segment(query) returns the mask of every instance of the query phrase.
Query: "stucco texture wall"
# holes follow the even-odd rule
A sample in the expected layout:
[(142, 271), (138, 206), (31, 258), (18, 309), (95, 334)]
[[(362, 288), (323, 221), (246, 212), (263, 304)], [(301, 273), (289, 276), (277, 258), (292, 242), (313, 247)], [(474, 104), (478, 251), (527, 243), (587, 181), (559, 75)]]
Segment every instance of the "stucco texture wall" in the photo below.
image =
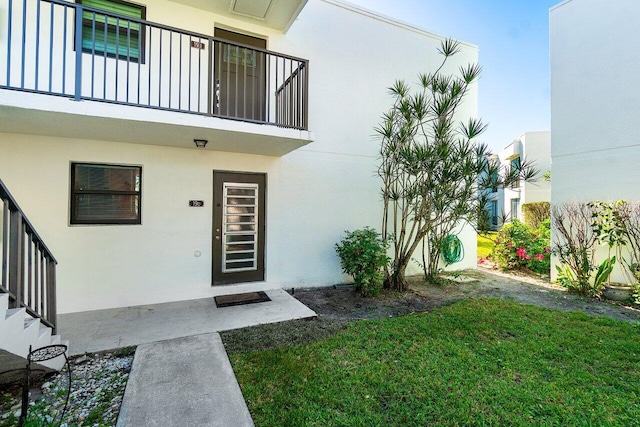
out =
[(557, 203), (570, 200), (588, 201), (597, 199), (608, 200), (624, 199), (637, 201), (640, 197), (637, 191), (640, 180), (640, 169), (637, 165), (640, 154), (640, 128), (636, 125), (640, 112), (640, 81), (637, 76), (638, 51), (640, 51), (640, 40), (637, 36), (637, 18), (640, 14), (640, 3), (633, 0), (624, 0), (604, 3), (597, 0), (570, 0), (550, 10), (551, 107), (552, 153), (552, 202)]

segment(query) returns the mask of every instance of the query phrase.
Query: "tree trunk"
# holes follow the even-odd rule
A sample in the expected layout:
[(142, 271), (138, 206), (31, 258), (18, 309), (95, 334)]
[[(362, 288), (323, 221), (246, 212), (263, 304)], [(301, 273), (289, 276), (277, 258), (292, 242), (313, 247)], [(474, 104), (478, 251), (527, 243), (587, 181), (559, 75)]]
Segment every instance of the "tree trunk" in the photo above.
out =
[(409, 257), (404, 257), (396, 264), (392, 266), (391, 270), (385, 279), (385, 288), (392, 289), (402, 292), (407, 291), (407, 283), (405, 277), (405, 272), (409, 261)]

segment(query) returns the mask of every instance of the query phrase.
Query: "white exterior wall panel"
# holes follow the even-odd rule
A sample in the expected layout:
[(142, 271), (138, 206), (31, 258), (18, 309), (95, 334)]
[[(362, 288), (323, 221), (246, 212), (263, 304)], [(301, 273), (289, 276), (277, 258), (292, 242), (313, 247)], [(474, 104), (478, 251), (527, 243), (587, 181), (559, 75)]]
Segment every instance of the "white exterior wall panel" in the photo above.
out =
[(548, 131), (541, 131), (537, 132), (527, 132), (522, 136), (523, 148), (523, 157), (532, 163), (539, 173), (535, 182), (526, 182), (522, 185), (524, 187), (522, 203), (543, 202), (550, 202), (551, 196), (551, 181), (546, 181), (543, 176), (546, 173), (551, 171), (551, 133)]
[(553, 172), (552, 177), (552, 202), (628, 199), (638, 200), (637, 188), (640, 182), (640, 169), (636, 166), (640, 155), (640, 128), (636, 125), (640, 112), (640, 81), (637, 77), (638, 52), (640, 52), (640, 40), (637, 36), (637, 18), (640, 14), (640, 3), (633, 0), (623, 0), (606, 3), (595, 0), (571, 0), (563, 3), (550, 10), (551, 105), (552, 153)]
[[(323, 286), (346, 281), (333, 246), (343, 237), (343, 232), (368, 225), (379, 228), (382, 210), (379, 179), (376, 174), (378, 142), (373, 138), (373, 130), (391, 101), (386, 88), (399, 78), (415, 83), (417, 73), (434, 69), (441, 59), (436, 50), (441, 40), (434, 35), (345, 8), (328, 1), (310, 0), (286, 35), (173, 3), (155, 0), (147, 2), (147, 19), (212, 35), (215, 24), (267, 37), (268, 49), (310, 59), (309, 130), (315, 135), (312, 144), (281, 157), (263, 156), (196, 149), (47, 136), (0, 133), (0, 175), (58, 260), (58, 300), (60, 313), (206, 297), (218, 294), (280, 287)], [(267, 174), (266, 241), (266, 278), (264, 282), (211, 287), (213, 170), (256, 172)], [(98, 226), (69, 226), (70, 165), (71, 161), (142, 165), (142, 225)], [(476, 266), (475, 232), (469, 226), (460, 231), (466, 252), (464, 261), (451, 267), (458, 269)], [(463, 51), (454, 58), (449, 70), (477, 61), (477, 48), (463, 44)], [(476, 116), (478, 92), (474, 87), (460, 111), (460, 117)], [(204, 200), (203, 208), (188, 207), (188, 200)], [(409, 273), (421, 273), (413, 263)]]
[[(640, 128), (636, 125), (640, 114), (640, 81), (637, 77), (637, 68), (640, 49), (640, 40), (637, 36), (637, 19), (640, 14), (640, 2), (633, 0), (622, 0), (604, 3), (597, 0), (572, 0), (561, 3), (550, 11), (551, 105), (552, 153), (552, 204), (574, 201), (617, 200), (639, 201), (640, 169), (637, 165), (640, 158)], [(618, 264), (612, 274), (612, 281), (625, 281)], [(606, 249), (602, 247), (598, 260), (606, 258)]]

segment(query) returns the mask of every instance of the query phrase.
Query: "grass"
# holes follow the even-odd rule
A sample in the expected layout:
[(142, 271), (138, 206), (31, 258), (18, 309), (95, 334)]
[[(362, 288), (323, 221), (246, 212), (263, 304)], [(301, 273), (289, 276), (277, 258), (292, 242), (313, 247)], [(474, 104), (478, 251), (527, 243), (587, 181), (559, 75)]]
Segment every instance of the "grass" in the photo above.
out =
[(638, 425), (640, 418), (640, 326), (604, 318), (595, 318), (579, 313), (569, 313), (499, 300), (467, 300), (430, 313), (409, 315), (404, 317), (356, 322), (332, 337), (316, 343), (267, 351), (235, 354), (230, 357), (256, 426), (375, 426), (474, 425)]
[(477, 241), (477, 252), (478, 252), (477, 256), (480, 258), (485, 258), (491, 254), (493, 250), (494, 246), (494, 242), (497, 235), (497, 232), (488, 232), (486, 233), (478, 234)]

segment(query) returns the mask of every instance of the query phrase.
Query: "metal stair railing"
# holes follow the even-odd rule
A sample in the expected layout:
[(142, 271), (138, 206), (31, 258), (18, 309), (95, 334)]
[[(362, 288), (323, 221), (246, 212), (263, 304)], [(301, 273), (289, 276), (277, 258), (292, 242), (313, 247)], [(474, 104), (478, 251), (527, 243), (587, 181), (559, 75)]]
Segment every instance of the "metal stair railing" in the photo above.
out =
[(46, 245), (6, 187), (0, 179), (0, 293), (7, 293), (9, 297), (9, 308), (25, 308), (27, 313), (34, 318), (38, 318), (43, 324), (52, 328), (54, 335), (56, 331), (56, 268), (57, 262)]

